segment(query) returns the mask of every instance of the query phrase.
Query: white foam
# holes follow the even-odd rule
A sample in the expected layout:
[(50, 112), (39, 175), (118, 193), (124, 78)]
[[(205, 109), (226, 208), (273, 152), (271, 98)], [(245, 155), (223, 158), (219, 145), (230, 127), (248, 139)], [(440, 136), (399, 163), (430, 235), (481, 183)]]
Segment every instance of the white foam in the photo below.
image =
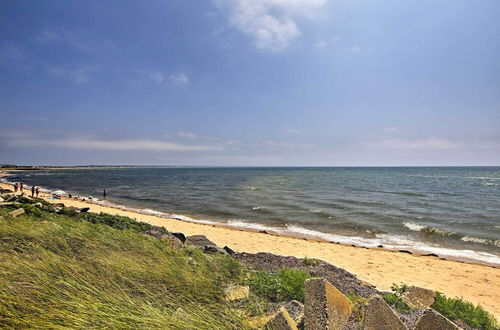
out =
[(151, 209), (149, 209), (145, 208), (147, 209), (142, 209), (137, 212), (139, 213), (149, 215), (155, 215), (153, 216), (164, 217), (169, 215), (163, 212), (158, 211)]
[(425, 226), (418, 224), (410, 222), (404, 222), (403, 225), (412, 231), (419, 231), (425, 228), (427, 226)]

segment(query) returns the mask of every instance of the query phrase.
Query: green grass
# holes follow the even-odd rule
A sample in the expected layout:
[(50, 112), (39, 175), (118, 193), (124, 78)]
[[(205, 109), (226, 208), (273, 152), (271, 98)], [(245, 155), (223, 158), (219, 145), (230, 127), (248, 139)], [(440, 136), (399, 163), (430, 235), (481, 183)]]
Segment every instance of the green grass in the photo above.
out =
[(482, 308), (481, 306), (477, 306), (460, 298), (449, 298), (439, 292), (436, 292), (436, 298), (434, 303), (431, 307), (443, 315), (451, 320), (461, 320), (475, 328), (489, 330), (496, 330), (500, 329), (499, 325), (493, 316)]
[(306, 257), (303, 260), (303, 264), (306, 266), (315, 266), (320, 264), (322, 262), (319, 260)]
[(248, 281), (251, 291), (260, 296), (270, 301), (275, 302), (293, 300), (297, 300), (303, 302), (304, 298), (304, 281), (307, 279), (312, 277), (307, 273), (302, 271), (291, 269), (282, 269), (277, 272), (272, 274), (261, 271), (255, 272)]
[(392, 306), (399, 312), (403, 314), (407, 314), (411, 312), (412, 308), (405, 302), (403, 301), (402, 296), (408, 288), (408, 286), (404, 284), (398, 285), (394, 283), (391, 287), (392, 292), (385, 294), (382, 296), (386, 303)]
[(195, 249), (174, 249), (167, 242), (136, 233), (143, 227), (125, 219), (111, 219), (101, 215), (89, 214), (83, 217), (72, 218), (42, 211), (31, 206), (23, 205), (28, 211), (26, 215), (15, 218), (4, 217), (10, 208), (0, 208), (0, 256), (0, 325), (8, 328), (131, 328), (210, 329), (238, 329), (247, 327), (244, 322), (225, 300), (223, 290), (229, 283), (241, 281), (242, 268), (236, 261), (226, 256), (207, 256)]

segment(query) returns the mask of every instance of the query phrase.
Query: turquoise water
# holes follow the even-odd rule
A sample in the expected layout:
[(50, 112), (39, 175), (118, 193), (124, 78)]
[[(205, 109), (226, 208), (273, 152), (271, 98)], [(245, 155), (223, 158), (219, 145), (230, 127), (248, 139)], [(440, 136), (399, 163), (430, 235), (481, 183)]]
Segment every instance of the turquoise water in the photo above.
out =
[(232, 168), (144, 167), (134, 168), (35, 171), (21, 173), (8, 179), (42, 186), (47, 189), (61, 189), (81, 196), (92, 195), (101, 199), (102, 189), (107, 188), (107, 202), (141, 209), (145, 212), (165, 214), (189, 221), (221, 222), (231, 226), (273, 231), (283, 234), (317, 237), (331, 241), (366, 246), (382, 246), (393, 249), (404, 249), (500, 265), (500, 167), (358, 168)]

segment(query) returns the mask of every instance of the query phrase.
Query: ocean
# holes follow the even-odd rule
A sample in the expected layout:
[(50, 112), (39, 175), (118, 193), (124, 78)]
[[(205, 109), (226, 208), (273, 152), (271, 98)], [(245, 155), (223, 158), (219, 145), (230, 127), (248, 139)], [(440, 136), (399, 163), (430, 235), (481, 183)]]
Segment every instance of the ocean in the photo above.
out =
[[(324, 167), (301, 168), (155, 167), (107, 168), (52, 170), (20, 172), (3, 180), (11, 182), (20, 181), (30, 185), (38, 185), (47, 190), (61, 189), (78, 196), (94, 196), (100, 203), (122, 205), (148, 213), (202, 223), (222, 223), (228, 226), (251, 229), (368, 247), (382, 246), (389, 249), (410, 251), (418, 253), (433, 253), (443, 257), (495, 265), (500, 265), (500, 167)], [(103, 201), (102, 190), (107, 189), (107, 198)]]

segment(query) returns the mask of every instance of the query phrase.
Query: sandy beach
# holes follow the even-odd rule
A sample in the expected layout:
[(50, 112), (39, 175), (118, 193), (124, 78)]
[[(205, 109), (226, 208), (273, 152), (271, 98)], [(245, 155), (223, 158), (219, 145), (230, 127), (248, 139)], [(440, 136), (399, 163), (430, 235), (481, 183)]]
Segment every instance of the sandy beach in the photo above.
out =
[[(440, 259), (435, 257), (420, 256), (380, 249), (370, 249), (268, 234), (194, 223), (173, 219), (167, 219), (106, 206), (97, 205), (82, 201), (64, 199), (60, 201), (48, 201), (53, 202), (63, 202), (66, 206), (89, 207), (91, 212), (102, 212), (126, 216), (155, 225), (166, 227), (169, 231), (182, 232), (187, 235), (201, 234), (205, 235), (219, 246), (226, 245), (239, 252), (268, 252), (281, 255), (287, 255), (320, 259), (347, 270), (367, 282), (374, 285), (381, 290), (388, 290), (393, 283), (405, 283), (440, 291), (450, 297), (459, 296), (476, 304), (480, 304), (500, 319), (500, 269), (488, 266)], [(0, 183), (1, 188), (12, 189), (11, 185)]]

